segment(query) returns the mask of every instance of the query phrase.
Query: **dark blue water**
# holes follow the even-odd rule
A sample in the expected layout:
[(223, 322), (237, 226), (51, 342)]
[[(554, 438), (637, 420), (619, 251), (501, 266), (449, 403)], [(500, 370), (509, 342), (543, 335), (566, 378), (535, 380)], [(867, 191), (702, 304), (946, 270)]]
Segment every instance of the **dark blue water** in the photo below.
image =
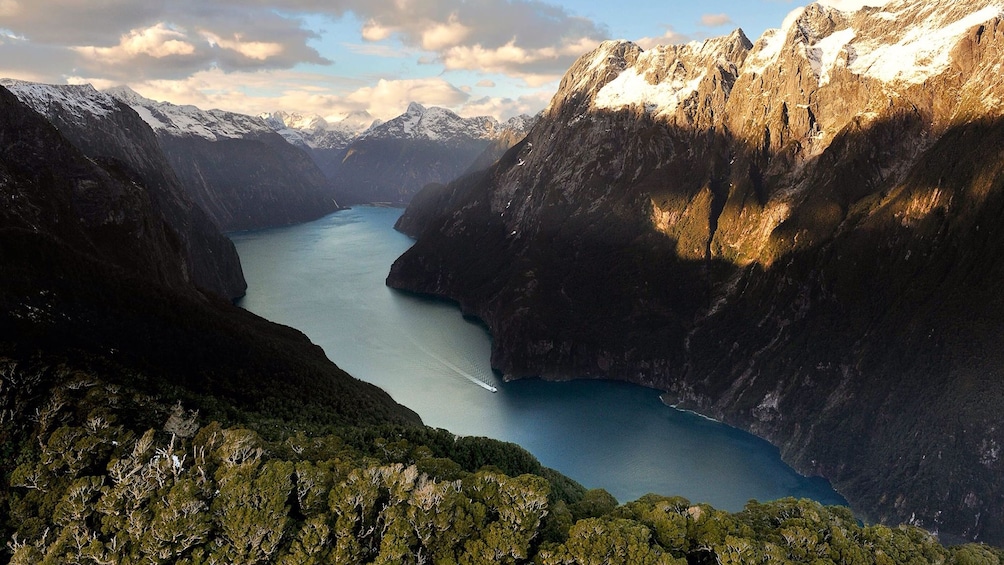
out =
[[(749, 499), (768, 500), (789, 496), (813, 498), (827, 504), (845, 503), (824, 480), (801, 477), (780, 460), (778, 450), (758, 438), (716, 422), (663, 405), (655, 391), (627, 384), (589, 381), (551, 383), (535, 380), (504, 383), (489, 369), (490, 337), (481, 325), (464, 319), (452, 304), (410, 296), (387, 288), (383, 282), (391, 264), (413, 241), (391, 229), (402, 210), (359, 207), (299, 226), (233, 234), (250, 289), (241, 306), (271, 320), (298, 328), (319, 344), (333, 361), (354, 376), (382, 387), (401, 403), (418, 412), (427, 425), (445, 428), (457, 434), (486, 436), (520, 444), (543, 462), (591, 488), (604, 487), (623, 503), (650, 492), (681, 496), (731, 511), (739, 510)], [(484, 385), (498, 387), (492, 394)]]

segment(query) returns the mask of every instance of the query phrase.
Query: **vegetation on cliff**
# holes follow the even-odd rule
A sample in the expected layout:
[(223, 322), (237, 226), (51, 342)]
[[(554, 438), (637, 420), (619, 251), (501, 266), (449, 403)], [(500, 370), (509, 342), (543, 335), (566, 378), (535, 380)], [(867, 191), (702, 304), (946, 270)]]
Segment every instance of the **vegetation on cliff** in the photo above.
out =
[(727, 513), (677, 497), (650, 495), (621, 506), (603, 490), (587, 490), (541, 465), (519, 446), (481, 438), (459, 438), (445, 431), (415, 426), (319, 426), (308, 418), (281, 420), (248, 411), (222, 423), (168, 399), (118, 381), (111, 367), (0, 358), (0, 383), (6, 395), (5, 413), (30, 409), (33, 418), (3, 421), (4, 456), (17, 464), (5, 476), (3, 533), (8, 540), (6, 557), (14, 564), (63, 563), (510, 563), (709, 564), (718, 563), (967, 564), (1004, 562), (1004, 552), (980, 545), (943, 548), (930, 533), (915, 527), (861, 526), (846, 508), (788, 499), (763, 504), (751, 501), (741, 513)]

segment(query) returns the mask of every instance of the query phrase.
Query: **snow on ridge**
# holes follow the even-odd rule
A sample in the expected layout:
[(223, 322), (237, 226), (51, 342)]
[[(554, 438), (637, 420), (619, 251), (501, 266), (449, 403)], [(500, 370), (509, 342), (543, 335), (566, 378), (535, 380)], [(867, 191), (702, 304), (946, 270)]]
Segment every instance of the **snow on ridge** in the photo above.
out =
[[(807, 8), (798, 8), (787, 16), (781, 29), (767, 30), (758, 40), (742, 71), (761, 74), (777, 62), (796, 25), (803, 34), (794, 40), (802, 45), (805, 54), (822, 87), (830, 82), (833, 69), (842, 64), (854, 73), (888, 83), (919, 84), (949, 68), (951, 49), (969, 29), (994, 18), (1004, 16), (1004, 2), (972, 2), (969, 14), (959, 14), (966, 5), (943, 0), (925, 4), (888, 0), (823, 0), (817, 3), (825, 13), (830, 10), (840, 10), (852, 25), (817, 38)], [(891, 27), (892, 22), (905, 22)], [(881, 12), (866, 8), (882, 8)], [(979, 10), (972, 4), (983, 5)]]
[(384, 123), (376, 124), (359, 135), (359, 139), (373, 138), (422, 139), (440, 141), (460, 138), (489, 139), (500, 129), (500, 124), (493, 118), (487, 116), (464, 118), (445, 108), (435, 107), (426, 108), (420, 104), (412, 102), (405, 113)]
[(251, 135), (274, 132), (263, 119), (219, 110), (204, 111), (192, 105), (179, 106), (166, 102), (157, 102), (140, 96), (130, 89), (111, 89), (106, 93), (121, 100), (135, 110), (151, 128), (158, 132), (165, 132), (171, 135), (200, 137), (213, 141), (221, 139), (238, 139)]
[(49, 115), (51, 107), (56, 106), (64, 109), (77, 118), (84, 118), (88, 116), (108, 116), (118, 109), (117, 103), (110, 97), (98, 91), (88, 84), (84, 85), (55, 85), (35, 83), (11, 79), (0, 79), (0, 84), (9, 90), (24, 103), (43, 115)]
[[(620, 72), (616, 77), (605, 84), (596, 94), (593, 100), (594, 107), (598, 109), (615, 110), (631, 107), (642, 107), (646, 113), (662, 116), (672, 114), (689, 97), (696, 91), (706, 76), (707, 58), (716, 56), (722, 40), (708, 40), (704, 42), (692, 42), (684, 46), (659, 46), (641, 53), (634, 64)], [(666, 75), (653, 81), (653, 72)]]
[(777, 61), (783, 49), (790, 31), (805, 14), (806, 8), (801, 7), (793, 10), (786, 16), (780, 28), (766, 30), (757, 41), (748, 61), (744, 67), (744, 71), (748, 70), (757, 74), (761, 74), (771, 65)]
[[(947, 21), (936, 14), (930, 16), (922, 24), (909, 28), (897, 43), (885, 44), (879, 41), (864, 41), (853, 44), (856, 56), (850, 67), (850, 71), (886, 82), (900, 81), (909, 84), (919, 84), (949, 68), (951, 48), (970, 28), (1004, 15), (1004, 4), (996, 2), (953, 21)], [(878, 19), (887, 20), (880, 13)]]
[(840, 54), (846, 51), (846, 46), (852, 42), (857, 34), (855, 30), (850, 28), (835, 32), (818, 41), (812, 46), (806, 49), (807, 56), (816, 75), (820, 86), (830, 83), (830, 74), (837, 64)]
[(705, 77), (704, 73), (689, 81), (678, 78), (668, 79), (651, 84), (645, 74), (640, 74), (636, 68), (629, 68), (605, 85), (596, 96), (594, 102), (596, 108), (614, 110), (637, 105), (643, 106), (646, 112), (663, 115), (672, 113), (688, 97), (698, 89), (700, 83)]

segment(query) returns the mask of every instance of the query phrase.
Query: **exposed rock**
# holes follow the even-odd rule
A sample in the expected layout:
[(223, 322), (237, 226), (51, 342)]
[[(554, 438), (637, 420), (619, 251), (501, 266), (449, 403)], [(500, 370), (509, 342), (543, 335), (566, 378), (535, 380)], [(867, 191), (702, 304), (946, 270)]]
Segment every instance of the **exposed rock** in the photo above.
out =
[(1004, 232), (998, 226), (1004, 207), (1004, 85), (998, 79), (1004, 59), (1003, 8), (990, 0), (893, 1), (851, 13), (816, 4), (793, 13), (779, 30), (770, 30), (753, 45), (741, 31), (705, 42), (643, 50), (630, 42), (606, 42), (572, 66), (539, 124), (492, 168), (432, 191), (416, 201), (401, 220), (418, 241), (391, 269), (388, 285), (452, 298), (486, 322), (494, 336), (492, 363), (510, 379), (531, 375), (622, 379), (666, 390), (686, 405), (759, 434), (780, 446), (785, 459), (803, 472), (824, 474), (864, 517), (892, 522), (911, 520), (932, 529), (998, 543), (1004, 540), (1004, 492), (997, 481), (1002, 463), (987, 454), (1004, 440), (1004, 391), (995, 378), (1004, 371), (1004, 299), (994, 289), (1004, 270)]

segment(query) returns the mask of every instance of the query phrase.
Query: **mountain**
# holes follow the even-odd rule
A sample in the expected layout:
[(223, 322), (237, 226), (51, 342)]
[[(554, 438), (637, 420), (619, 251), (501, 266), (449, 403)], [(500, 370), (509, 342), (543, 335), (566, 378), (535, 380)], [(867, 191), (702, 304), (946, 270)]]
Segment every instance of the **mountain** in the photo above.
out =
[(1004, 354), (1004, 300), (995, 289), (1004, 271), (1004, 169), (1004, 83), (998, 80), (1004, 39), (1001, 4), (983, 0), (895, 0), (851, 12), (816, 3), (792, 13), (781, 26), (751, 43), (741, 31), (707, 41), (645, 50), (629, 42), (606, 42), (573, 65), (538, 124), (491, 169), (464, 177), (408, 207), (400, 228), (419, 239), (394, 265), (388, 278), (390, 286), (456, 299), (467, 312), (483, 319), (494, 336), (492, 363), (510, 379), (525, 377), (622, 379), (665, 391), (665, 400), (757, 433), (779, 446), (785, 460), (804, 473), (824, 475), (867, 520), (910, 523), (965, 538), (1004, 543), (1004, 491), (1000, 484), (1004, 438)]
[[(58, 86), (3, 80), (0, 84), (8, 89), (23, 102), (48, 119), (62, 135), (87, 156), (99, 162), (113, 163), (130, 182), (144, 185), (154, 213), (163, 219), (171, 229), (169, 240), (180, 249), (184, 262), (179, 268), (183, 278), (224, 298), (232, 299), (243, 296), (246, 286), (236, 251), (230, 242), (188, 195), (166, 159), (154, 134), (137, 113), (115, 99), (88, 86)], [(94, 213), (105, 213), (99, 206)], [(155, 264), (162, 262), (154, 257)]]
[(315, 150), (333, 150), (344, 149), (357, 137), (378, 122), (366, 111), (352, 112), (336, 122), (329, 122), (319, 115), (307, 115), (282, 111), (260, 114), (260, 116), (270, 128), (284, 137), (292, 144)]
[[(787, 499), (764, 504), (753, 502), (734, 515), (676, 497), (649, 495), (622, 507), (603, 489), (589, 490), (545, 467), (518, 446), (483, 438), (465, 438), (419, 425), (418, 417), (379, 390), (340, 371), (298, 331), (272, 324), (196, 288), (183, 277), (185, 259), (178, 236), (155, 207), (143, 179), (124, 161), (88, 157), (42, 116), (0, 86), (0, 302), (0, 534), (0, 560), (14, 564), (150, 561), (160, 563), (458, 562), (531, 562), (692, 563), (780, 561), (786, 559), (897, 563), (1002, 563), (1004, 553), (976, 544), (947, 549), (916, 527), (861, 526), (846, 509)], [(88, 120), (97, 106), (88, 102), (77, 106)]]
[(520, 116), (501, 123), (490, 117), (463, 118), (449, 110), (412, 103), (404, 114), (386, 122), (374, 122), (368, 113), (351, 114), (340, 122), (329, 124), (319, 117), (279, 112), (263, 115), (270, 126), (295, 144), (308, 147), (319, 166), (334, 184), (339, 201), (347, 204), (379, 202), (397, 204), (407, 203), (415, 193), (429, 183), (445, 183), (461, 175), (476, 162), (494, 163), (494, 158), (511, 145), (513, 139), (523, 138), (534, 118)]
[[(417, 422), (417, 417), (373, 386), (354, 380), (339, 370), (299, 332), (267, 322), (198, 287), (187, 275), (187, 258), (180, 233), (157, 207), (151, 186), (123, 160), (89, 157), (57, 129), (7, 90), (0, 87), (0, 193), (7, 204), (0, 209), (0, 257), (5, 268), (0, 287), (0, 358), (13, 363), (104, 367), (131, 386), (149, 386), (165, 394), (212, 395), (245, 409), (266, 407), (266, 411), (300, 410), (305, 413), (324, 405), (328, 421)], [(3, 402), (22, 394), (34, 402), (29, 384), (24, 388), (3, 390)], [(107, 109), (127, 116), (132, 111), (113, 105)], [(250, 377), (261, 379), (258, 386), (247, 388)], [(91, 121), (93, 105), (81, 117)], [(89, 95), (74, 100), (103, 100)]]
[(260, 228), (312, 220), (338, 209), (330, 183), (307, 154), (276, 133), (260, 118), (216, 110), (203, 111), (193, 106), (181, 106), (146, 99), (127, 87), (116, 87), (106, 92), (134, 109), (154, 131), (165, 154), (194, 201), (203, 208), (222, 230), (229, 231)]

